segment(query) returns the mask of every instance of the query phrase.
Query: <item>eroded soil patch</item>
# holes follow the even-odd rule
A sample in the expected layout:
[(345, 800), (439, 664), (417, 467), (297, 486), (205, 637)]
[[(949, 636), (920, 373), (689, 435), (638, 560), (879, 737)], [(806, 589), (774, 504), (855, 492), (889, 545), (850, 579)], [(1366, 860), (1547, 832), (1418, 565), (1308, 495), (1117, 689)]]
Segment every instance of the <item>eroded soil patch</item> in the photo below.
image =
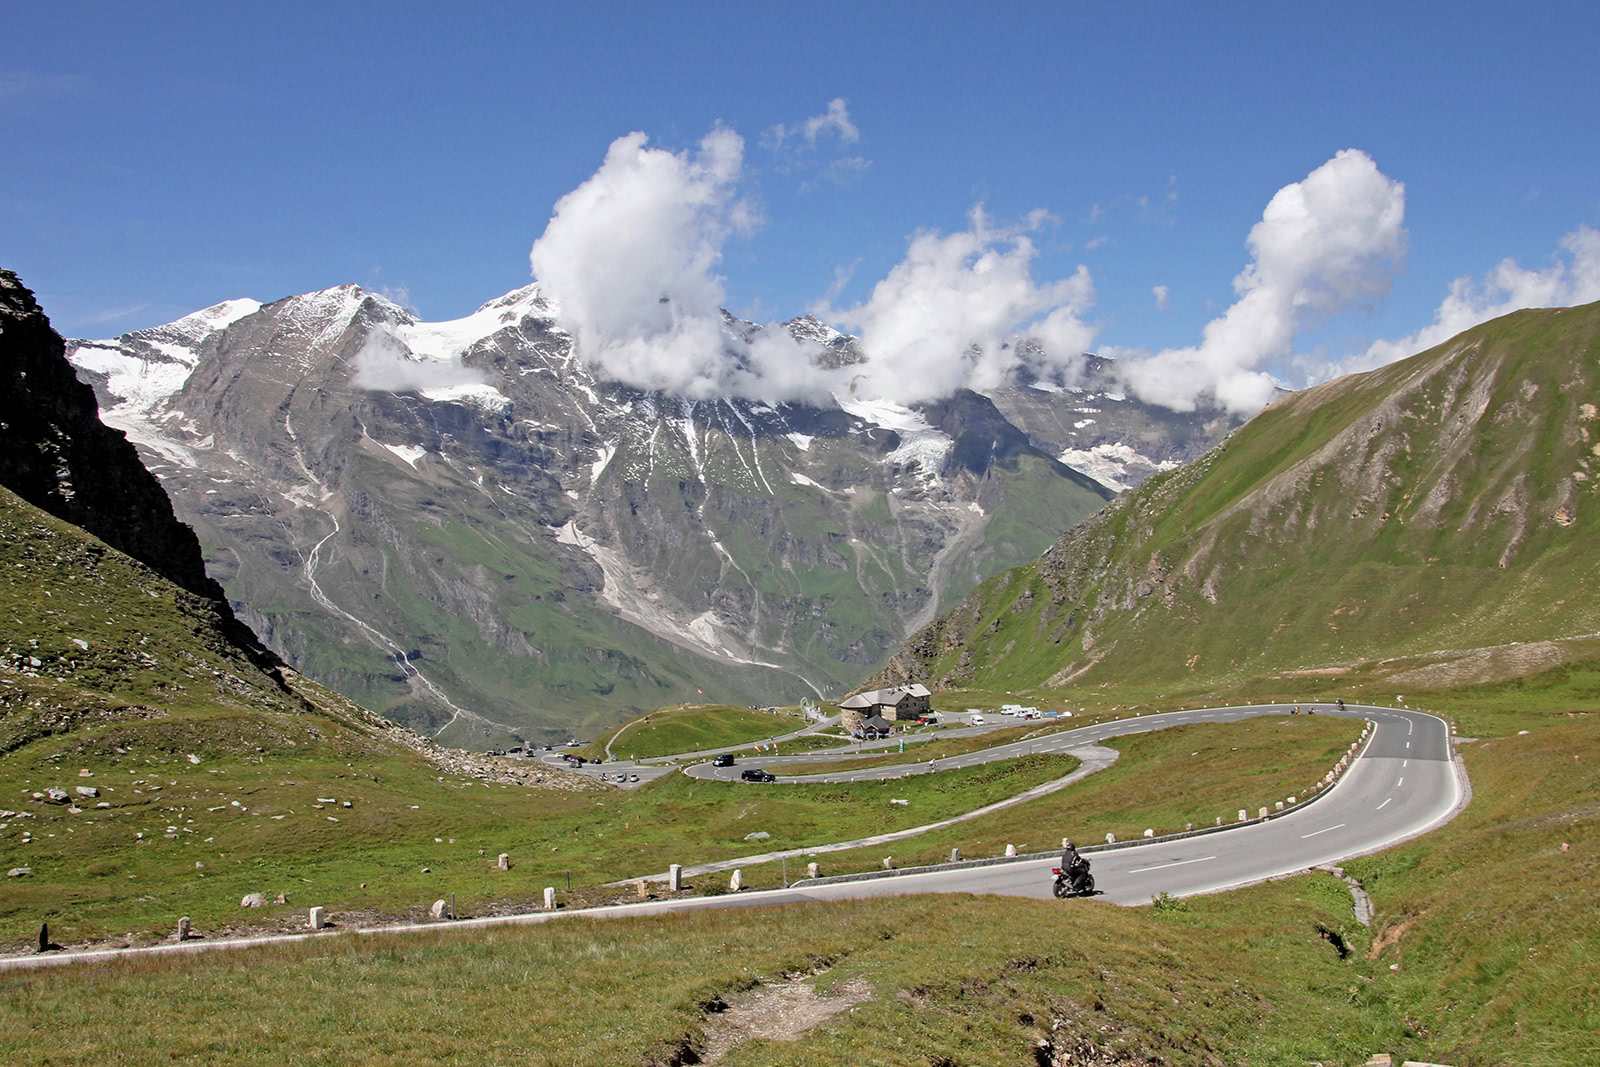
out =
[(793, 1042), (834, 1016), (871, 999), (873, 990), (862, 980), (855, 977), (827, 996), (820, 995), (807, 977), (777, 984), (764, 984), (724, 998), (725, 1009), (707, 1018), (704, 1046), (699, 1051), (699, 1063), (716, 1064), (735, 1046), (751, 1038)]

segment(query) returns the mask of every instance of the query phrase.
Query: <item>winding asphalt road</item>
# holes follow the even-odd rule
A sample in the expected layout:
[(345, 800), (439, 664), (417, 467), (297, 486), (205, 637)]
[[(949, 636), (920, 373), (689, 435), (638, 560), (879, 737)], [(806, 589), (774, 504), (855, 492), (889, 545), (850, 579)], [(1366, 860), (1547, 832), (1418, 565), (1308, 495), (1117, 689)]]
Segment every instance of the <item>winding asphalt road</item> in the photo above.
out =
[[(1465, 780), (1452, 757), (1446, 722), (1420, 712), (1350, 706), (1343, 714), (1372, 720), (1377, 728), (1338, 783), (1315, 800), (1279, 817), (1178, 839), (1113, 849), (1088, 849), (1101, 899), (1121, 904), (1144, 904), (1161, 891), (1180, 896), (1215, 892), (1291, 874), (1384, 849), (1444, 824), (1463, 806), (1467, 796)], [(1053, 857), (982, 867), (936, 871), (860, 882), (795, 888), (806, 899), (831, 899), (840, 888), (848, 896), (884, 893), (967, 892), (1049, 897)], [(1230, 721), (1245, 717), (1253, 710), (1233, 708), (1145, 717), (1145, 730), (1187, 722)]]
[[(1383, 849), (1443, 825), (1464, 806), (1469, 796), (1464, 772), (1453, 758), (1447, 723), (1432, 715), (1408, 710), (1350, 705), (1342, 711), (1318, 704), (1319, 713), (1371, 720), (1376, 728), (1340, 780), (1313, 800), (1279, 816), (1167, 840), (1114, 848), (1087, 847), (1102, 900), (1125, 905), (1145, 903), (1161, 892), (1182, 896), (1216, 892), (1295, 873)], [(936, 892), (1049, 897), (1053, 855), (974, 866), (959, 865), (873, 877), (798, 883), (784, 889), (465, 921), (449, 924), (451, 929), (545, 921), (566, 916), (634, 916), (711, 908), (766, 906), (800, 902)], [(954, 761), (1009, 757), (1017, 751), (1064, 751), (1119, 736), (1193, 723), (1234, 721), (1259, 715), (1288, 714), (1288, 705), (1258, 705), (1173, 712), (1102, 723), (939, 762), (942, 768), (963, 765)], [(192, 951), (330, 935), (312, 934), (231, 942), (193, 942), (155, 948), (0, 959), (0, 968), (37, 966), (153, 952)], [(356, 931), (371, 934), (441, 929), (439, 923)], [(883, 777), (907, 773), (906, 767), (852, 771)], [(812, 764), (825, 756), (815, 751), (796, 758)], [(749, 865), (779, 854), (736, 860)]]
[[(1316, 704), (1320, 714), (1370, 720), (1376, 729), (1335, 786), (1289, 812), (1178, 838), (1113, 848), (1088, 846), (1101, 899), (1123, 904), (1145, 903), (1161, 891), (1177, 896), (1214, 892), (1258, 882), (1377, 851), (1441, 825), (1457, 812), (1467, 797), (1464, 774), (1452, 758), (1448, 725), (1436, 716), (1410, 710), (1349, 705), (1343, 710)], [(832, 884), (800, 883), (787, 891), (800, 900), (927, 892), (965, 892), (1048, 897), (1054, 856), (976, 867), (955, 867)], [(1292, 705), (1248, 705), (1172, 712), (1101, 723), (938, 761), (939, 771), (1029, 752), (1067, 752), (1115, 737), (1189, 724), (1231, 722), (1262, 715), (1288, 715)], [(779, 779), (783, 782), (861, 780), (930, 772), (924, 763)], [(720, 870), (820, 852), (801, 849), (724, 861), (685, 873)], [(735, 768), (691, 768), (691, 772), (737, 775)], [(792, 757), (791, 762), (816, 763), (823, 753)], [(784, 760), (763, 760), (761, 765), (778, 772)], [(856, 848), (888, 837), (849, 843)], [(1254, 814), (1251, 797), (1241, 801)], [(772, 783), (749, 788), (776, 788)]]

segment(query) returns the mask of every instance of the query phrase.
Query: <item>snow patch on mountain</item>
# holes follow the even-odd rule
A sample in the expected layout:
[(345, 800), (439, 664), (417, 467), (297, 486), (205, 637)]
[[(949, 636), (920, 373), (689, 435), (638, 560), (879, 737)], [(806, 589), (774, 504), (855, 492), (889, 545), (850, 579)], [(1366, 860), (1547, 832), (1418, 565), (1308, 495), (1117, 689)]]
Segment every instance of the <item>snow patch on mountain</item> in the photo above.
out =
[(931, 430), (930, 425), (922, 414), (914, 409), (885, 400), (861, 400), (854, 398), (842, 398), (835, 395), (834, 399), (841, 410), (874, 425), (903, 434)]
[[(1065, 449), (1057, 457), (1059, 462), (1090, 477), (1115, 492), (1124, 492), (1153, 473), (1174, 469), (1181, 464), (1170, 461), (1154, 461), (1144, 456), (1126, 443), (1099, 444), (1089, 449)], [(1136, 470), (1140, 476), (1129, 480)]]
[(591, 466), (591, 473), (590, 482), (591, 486), (597, 482), (617, 452), (616, 445), (606, 445), (599, 449), (595, 460)]
[(918, 433), (903, 433), (901, 445), (889, 453), (886, 459), (890, 464), (898, 464), (907, 469), (914, 467), (920, 480), (926, 485), (932, 486), (939, 483), (945, 462), (953, 448), (954, 443), (949, 436), (932, 429)]
[(428, 454), (428, 450), (420, 446), (398, 446), (379, 442), (383, 447), (406, 462), (414, 469), (418, 461), (424, 456)]
[(933, 428), (919, 411), (888, 401), (847, 399), (835, 396), (835, 400), (842, 410), (873, 425), (892, 431), (900, 437), (900, 445), (886, 456), (887, 463), (909, 469), (914, 468), (920, 481), (930, 487), (939, 482), (945, 463), (955, 443), (949, 436)]
[(105, 391), (121, 402), (101, 413), (103, 421), (120, 429), (127, 429), (120, 423), (150, 417), (183, 387), (193, 369), (194, 357), (192, 352), (184, 350), (189, 360), (155, 361), (127, 354), (115, 340), (82, 342), (71, 355), (71, 362), (79, 369), (105, 376)]
[(421, 390), (421, 395), (430, 401), (454, 403), (477, 408), (489, 414), (500, 415), (510, 411), (511, 400), (493, 386), (482, 384), (460, 384)]
[(814, 439), (814, 435), (808, 435), (796, 432), (790, 432), (783, 435), (794, 444), (802, 451), (809, 451), (810, 445)]
[(170, 332), (197, 344), (208, 336), (231, 325), (241, 319), (258, 311), (262, 305), (258, 300), (240, 298), (226, 301), (190, 314), (159, 328), (160, 332)]
[(546, 318), (549, 308), (539, 294), (537, 285), (531, 285), (484, 304), (472, 314), (458, 319), (439, 322), (408, 321), (394, 328), (394, 332), (417, 358), (446, 363), (455, 362), (476, 344), (509, 326), (515, 326), (532, 313)]
[(795, 471), (788, 472), (790, 482), (794, 484), (807, 486), (815, 488), (824, 492), (828, 491), (825, 487), (805, 475)]
[[(289, 298), (281, 302), (280, 319), (288, 326), (310, 339), (301, 350), (300, 365), (305, 368), (313, 366), (323, 350), (332, 345), (346, 332), (355, 316), (369, 295), (357, 285), (349, 283), (335, 287)], [(391, 304), (394, 309), (409, 318), (409, 313)]]

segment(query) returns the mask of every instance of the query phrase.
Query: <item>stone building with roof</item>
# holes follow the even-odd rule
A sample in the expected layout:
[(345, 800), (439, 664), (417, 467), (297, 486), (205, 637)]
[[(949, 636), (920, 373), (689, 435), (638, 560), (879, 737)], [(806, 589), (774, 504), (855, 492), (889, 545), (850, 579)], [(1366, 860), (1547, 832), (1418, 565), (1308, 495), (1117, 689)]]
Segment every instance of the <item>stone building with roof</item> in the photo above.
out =
[(912, 721), (929, 712), (931, 692), (919, 683), (859, 693), (841, 702), (841, 726), (852, 735), (865, 732), (868, 720), (876, 716), (891, 723)]

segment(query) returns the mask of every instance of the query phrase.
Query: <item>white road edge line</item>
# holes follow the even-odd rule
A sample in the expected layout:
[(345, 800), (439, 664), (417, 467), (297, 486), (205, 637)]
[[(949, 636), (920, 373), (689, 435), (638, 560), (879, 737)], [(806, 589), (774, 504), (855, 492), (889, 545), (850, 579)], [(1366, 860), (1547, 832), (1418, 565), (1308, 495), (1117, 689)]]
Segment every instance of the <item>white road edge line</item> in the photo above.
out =
[(1200, 862), (1204, 862), (1216, 859), (1216, 855), (1164, 864), (1150, 867), (1127, 871), (1128, 874), (1137, 874)]
[(1327, 832), (1344, 827), (1346, 823), (1340, 823), (1302, 836), (1302, 839), (1307, 839), (1321, 834)]

